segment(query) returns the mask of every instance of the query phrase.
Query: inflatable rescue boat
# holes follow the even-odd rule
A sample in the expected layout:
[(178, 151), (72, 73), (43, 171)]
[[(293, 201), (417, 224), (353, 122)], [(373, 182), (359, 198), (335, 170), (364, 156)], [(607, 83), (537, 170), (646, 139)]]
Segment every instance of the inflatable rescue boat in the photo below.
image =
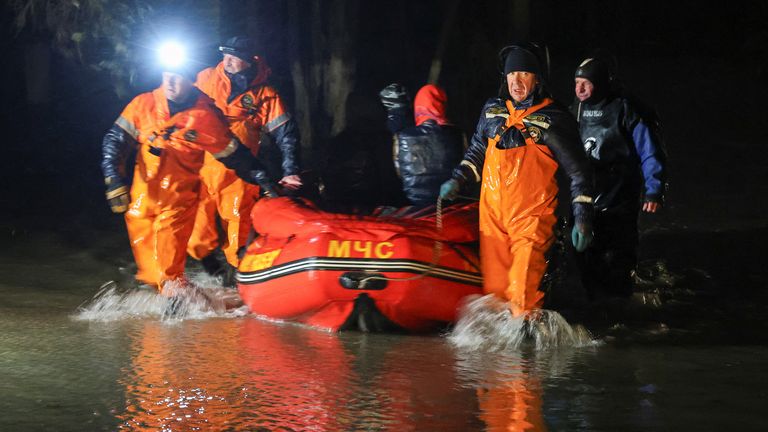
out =
[(307, 200), (283, 197), (258, 200), (251, 213), (254, 228), (259, 234), (248, 247), (239, 267), (237, 281), (241, 298), (254, 314), (270, 319), (300, 323), (328, 330), (397, 331), (425, 332), (441, 328), (455, 321), (458, 307), (463, 296), (482, 293), (482, 280), (475, 245), (477, 238), (477, 203), (447, 207), (438, 215), (434, 207), (418, 210), (408, 207), (402, 209), (380, 208), (369, 217), (323, 212)]

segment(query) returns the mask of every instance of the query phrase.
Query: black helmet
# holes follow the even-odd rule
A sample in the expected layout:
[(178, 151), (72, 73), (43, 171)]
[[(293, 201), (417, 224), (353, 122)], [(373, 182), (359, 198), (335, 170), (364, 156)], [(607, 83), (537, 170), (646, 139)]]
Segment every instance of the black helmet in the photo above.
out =
[(609, 64), (605, 61), (599, 58), (587, 58), (580, 63), (575, 72), (575, 77), (589, 79), (596, 88), (600, 88), (604, 91), (608, 89), (611, 83), (612, 78)]
[(256, 55), (256, 50), (252, 39), (246, 36), (235, 36), (230, 38), (223, 44), (219, 47), (219, 51), (225, 54), (230, 54), (250, 63)]

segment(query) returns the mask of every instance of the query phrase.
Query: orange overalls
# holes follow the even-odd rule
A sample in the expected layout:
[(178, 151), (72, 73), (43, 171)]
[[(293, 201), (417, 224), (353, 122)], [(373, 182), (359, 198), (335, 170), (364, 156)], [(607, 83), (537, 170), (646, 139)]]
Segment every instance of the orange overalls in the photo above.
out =
[[(232, 171), (210, 156), (206, 154), (204, 166), (200, 173), (203, 184), (199, 196), (199, 205), (192, 234), (187, 249), (190, 256), (199, 260), (212, 253), (219, 244), (219, 238), (216, 226), (216, 214), (220, 214), (222, 226), (227, 236), (221, 247), (229, 264), (235, 267), (240, 263), (236, 253), (245, 243), (250, 230), (250, 211), (258, 196), (258, 187), (243, 181)], [(270, 71), (258, 58), (252, 67), (258, 67), (259, 71), (248, 90), (227, 103), (231, 88), (230, 79), (226, 76), (222, 62), (214, 68), (208, 68), (198, 74), (196, 85), (205, 93), (215, 100), (216, 105), (225, 115), (232, 131), (255, 157), (258, 152), (262, 129), (269, 133), (286, 122), (289, 118), (281, 99), (273, 88), (263, 85)]]
[[(495, 144), (502, 138), (498, 135), (489, 139), (485, 155), (480, 201), (479, 226), (481, 236), (480, 249), (485, 292), (494, 294), (509, 301), (513, 315), (517, 316), (526, 311), (542, 307), (544, 294), (538, 290), (547, 265), (545, 254), (553, 242), (553, 227), (556, 221), (555, 213), (558, 189), (555, 176), (558, 164), (547, 146), (536, 144), (529, 136), (525, 136), (525, 146), (507, 149), (498, 149)], [(545, 99), (540, 103), (524, 110), (515, 110), (510, 100), (506, 102), (509, 113), (505, 127), (515, 127), (524, 131), (523, 118), (552, 103), (552, 99)]]
[(206, 152), (213, 153), (212, 157), (223, 158), (234, 152), (239, 144), (230, 132), (221, 114), (217, 112), (212, 100), (200, 92), (194, 106), (170, 117), (167, 100), (162, 89), (158, 88), (152, 92), (139, 95), (130, 102), (115, 123), (123, 129), (139, 143), (130, 195), (132, 199), (125, 217), (129, 238), (137, 266), (137, 280), (162, 288), (162, 284), (166, 281), (183, 277), (186, 257), (185, 249), (193, 226), (200, 184), (199, 174)]
[[(527, 364), (521, 364), (512, 374), (507, 370), (500, 376), (492, 376), (490, 382), (477, 389), (477, 393), (480, 419), (486, 423), (486, 430), (492, 432), (502, 431), (511, 432), (541, 432), (547, 430), (546, 424), (543, 414), (543, 408), (541, 384)], [(510, 366), (506, 365), (501, 369), (503, 370)]]

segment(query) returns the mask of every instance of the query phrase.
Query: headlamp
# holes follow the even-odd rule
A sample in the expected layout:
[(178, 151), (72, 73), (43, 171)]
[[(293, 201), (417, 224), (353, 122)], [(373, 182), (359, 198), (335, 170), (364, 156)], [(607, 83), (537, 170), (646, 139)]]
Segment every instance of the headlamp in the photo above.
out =
[(158, 50), (158, 60), (163, 67), (176, 69), (183, 66), (187, 62), (186, 49), (182, 44), (174, 41), (168, 41), (161, 45)]

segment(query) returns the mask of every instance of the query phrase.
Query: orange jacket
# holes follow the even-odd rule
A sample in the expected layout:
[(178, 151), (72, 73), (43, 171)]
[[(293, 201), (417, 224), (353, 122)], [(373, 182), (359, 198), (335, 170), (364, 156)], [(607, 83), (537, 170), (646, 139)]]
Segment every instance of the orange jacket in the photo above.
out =
[[(208, 68), (198, 74), (196, 84), (202, 91), (214, 99), (216, 105), (225, 115), (232, 131), (251, 152), (255, 156), (258, 151), (262, 131), (272, 133), (280, 127), (286, 124), (290, 118), (280, 97), (274, 88), (266, 85), (266, 80), (270, 74), (270, 70), (263, 61), (257, 58), (252, 67), (257, 68), (257, 74), (246, 91), (230, 100), (231, 82), (224, 69), (223, 63), (219, 63), (216, 67)], [(296, 144), (294, 137), (289, 137), (293, 142), (286, 149), (286, 143), (278, 142), (281, 149), (294, 153)], [(295, 158), (292, 153), (290, 157)], [(285, 174), (295, 174), (295, 172)]]
[(197, 99), (192, 107), (170, 116), (167, 102), (162, 88), (139, 95), (130, 102), (115, 123), (139, 143), (135, 175), (143, 182), (156, 183), (157, 187), (149, 189), (150, 197), (161, 205), (166, 204), (178, 204), (178, 198), (193, 201), (197, 199), (197, 189), (199, 185), (198, 174), (202, 166), (205, 152), (209, 152), (218, 160), (234, 155), (240, 143), (230, 132), (226, 122), (209, 97), (195, 90)]

